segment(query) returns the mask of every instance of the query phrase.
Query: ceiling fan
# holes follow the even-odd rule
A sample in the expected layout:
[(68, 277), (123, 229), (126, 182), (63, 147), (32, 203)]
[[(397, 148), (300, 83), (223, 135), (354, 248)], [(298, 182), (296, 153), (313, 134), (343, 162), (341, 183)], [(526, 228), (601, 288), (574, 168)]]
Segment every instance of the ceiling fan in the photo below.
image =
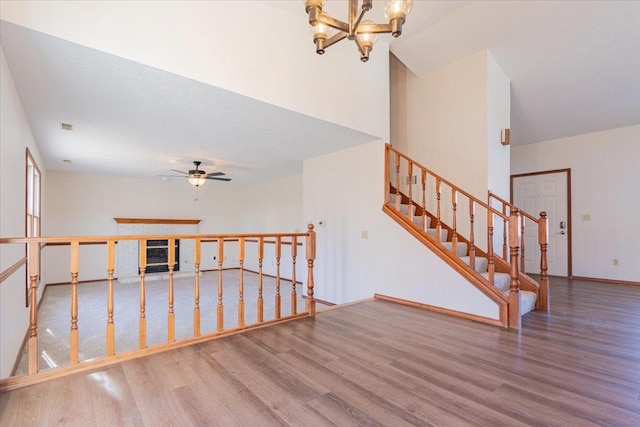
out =
[(208, 180), (231, 181), (231, 178), (220, 178), (226, 173), (220, 172), (206, 173), (205, 171), (198, 169), (202, 162), (200, 161), (194, 161), (195, 169), (190, 170), (187, 172), (171, 169), (171, 171), (179, 173), (185, 176), (167, 175), (159, 175), (165, 177), (181, 177), (188, 178), (189, 182), (194, 186), (198, 187), (204, 184)]

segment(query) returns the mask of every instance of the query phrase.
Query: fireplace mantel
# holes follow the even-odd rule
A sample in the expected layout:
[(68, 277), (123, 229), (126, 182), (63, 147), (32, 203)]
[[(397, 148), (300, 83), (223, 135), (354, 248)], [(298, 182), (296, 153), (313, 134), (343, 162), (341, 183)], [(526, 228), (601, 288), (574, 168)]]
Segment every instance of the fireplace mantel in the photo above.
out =
[(113, 219), (119, 224), (168, 224), (191, 225), (197, 225), (202, 221), (199, 219), (164, 219), (142, 218), (121, 218), (117, 217)]

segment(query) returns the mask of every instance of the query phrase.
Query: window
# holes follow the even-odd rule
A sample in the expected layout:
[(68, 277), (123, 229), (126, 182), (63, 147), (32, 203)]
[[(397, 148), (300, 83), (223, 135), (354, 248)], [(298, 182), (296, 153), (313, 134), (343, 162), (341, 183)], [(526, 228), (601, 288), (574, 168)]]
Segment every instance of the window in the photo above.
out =
[[(25, 237), (39, 237), (41, 229), (41, 173), (28, 148), (26, 151), (26, 200), (26, 224)], [(30, 299), (29, 296), (30, 289), (29, 285), (30, 281), (29, 274), (29, 263), (27, 263), (26, 276), (25, 284), (26, 288), (25, 294), (26, 300), (27, 307)], [(25, 246), (25, 251), (29, 250)]]

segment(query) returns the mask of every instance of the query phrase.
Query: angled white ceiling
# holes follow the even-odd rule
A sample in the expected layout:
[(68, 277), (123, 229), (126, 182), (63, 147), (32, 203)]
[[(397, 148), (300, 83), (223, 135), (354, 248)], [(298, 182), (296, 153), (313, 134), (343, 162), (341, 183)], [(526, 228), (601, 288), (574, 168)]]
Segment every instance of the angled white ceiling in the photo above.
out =
[[(640, 122), (640, 1), (479, 1), (469, 2), (431, 25), (424, 25), (411, 14), (406, 27), (410, 34), (392, 42), (391, 49), (415, 74), (422, 75), (483, 49), (489, 49), (512, 82), (512, 109), (511, 113), (512, 143), (517, 144), (530, 143), (636, 124)], [(436, 8), (435, 3), (416, 0), (413, 8)], [(422, 29), (416, 32), (413, 25)]]
[[(378, 139), (369, 135), (278, 107), (157, 69), (34, 31), (3, 21), (0, 29), (3, 50), (47, 169), (113, 175), (156, 177), (161, 174), (171, 174), (170, 169), (187, 170), (193, 168), (192, 160), (201, 160), (207, 172), (222, 171), (237, 184), (251, 183), (302, 173), (302, 160)], [(72, 132), (61, 130), (60, 122), (72, 123), (75, 127)]]

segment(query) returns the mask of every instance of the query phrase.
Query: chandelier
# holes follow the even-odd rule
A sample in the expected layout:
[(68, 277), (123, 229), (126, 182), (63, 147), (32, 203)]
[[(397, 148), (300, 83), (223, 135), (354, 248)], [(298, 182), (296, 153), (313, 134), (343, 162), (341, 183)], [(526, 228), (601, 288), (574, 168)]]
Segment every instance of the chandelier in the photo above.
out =
[[(373, 0), (362, 0), (360, 10), (358, 10), (358, 0), (348, 0), (348, 23), (335, 19), (322, 11), (327, 0), (302, 0), (305, 6), (311, 33), (316, 47), (316, 52), (321, 55), (330, 46), (346, 38), (355, 42), (361, 55), (361, 61), (365, 62), (369, 60), (369, 55), (377, 39), (377, 33), (391, 33), (393, 37), (399, 37), (402, 32), (402, 26), (405, 22), (405, 18), (411, 11), (413, 0), (388, 0), (385, 9), (385, 15), (388, 20), (387, 24), (377, 24), (369, 20), (362, 21), (364, 14), (372, 8)], [(337, 33), (333, 34), (336, 29)]]

